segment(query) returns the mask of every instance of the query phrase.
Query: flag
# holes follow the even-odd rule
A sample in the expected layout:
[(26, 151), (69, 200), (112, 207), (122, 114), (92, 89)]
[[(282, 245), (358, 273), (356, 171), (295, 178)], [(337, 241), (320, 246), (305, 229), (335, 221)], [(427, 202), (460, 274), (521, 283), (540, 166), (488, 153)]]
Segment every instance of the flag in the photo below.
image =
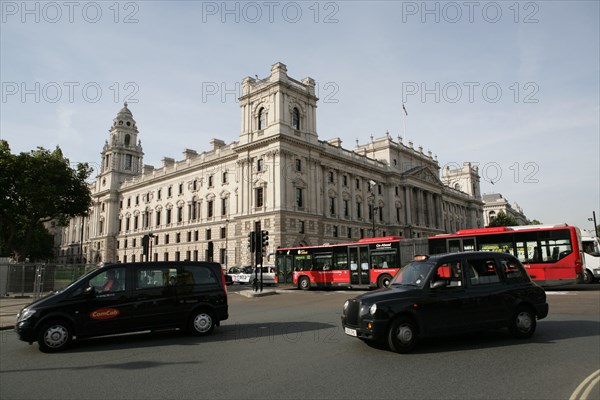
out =
[(402, 107), (404, 111), (406, 116), (408, 115), (407, 111), (404, 104), (403, 102)]

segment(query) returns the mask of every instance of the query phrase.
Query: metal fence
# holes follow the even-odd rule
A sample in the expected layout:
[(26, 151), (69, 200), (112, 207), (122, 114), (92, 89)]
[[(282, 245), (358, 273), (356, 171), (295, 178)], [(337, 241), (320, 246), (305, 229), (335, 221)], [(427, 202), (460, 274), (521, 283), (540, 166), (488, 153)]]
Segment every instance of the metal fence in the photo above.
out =
[(0, 295), (5, 296), (15, 296), (39, 298), (48, 293), (62, 289), (82, 275), (89, 271), (97, 268), (96, 264), (67, 264), (21, 263), (14, 264), (0, 264)]

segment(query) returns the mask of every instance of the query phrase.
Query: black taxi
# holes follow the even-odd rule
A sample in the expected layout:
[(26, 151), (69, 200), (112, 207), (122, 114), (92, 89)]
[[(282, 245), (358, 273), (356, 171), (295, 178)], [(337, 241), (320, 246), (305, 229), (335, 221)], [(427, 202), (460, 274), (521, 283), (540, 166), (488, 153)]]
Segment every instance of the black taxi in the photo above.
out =
[(210, 334), (219, 323), (228, 318), (228, 303), (225, 279), (220, 264), (209, 262), (166, 262), (157, 262), (109, 264), (89, 272), (62, 290), (41, 299), (23, 308), (17, 316), (15, 330), (21, 340), (31, 344), (37, 341), (42, 352), (54, 352), (62, 350), (74, 339), (129, 332), (173, 328), (186, 329), (197, 335)]
[(399, 270), (388, 288), (380, 289), (348, 300), (343, 304), (342, 324), (346, 334), (357, 338), (387, 343), (391, 350), (406, 354), (414, 349), (420, 337), (487, 329), (506, 328), (517, 338), (529, 338), (536, 330), (536, 319), (546, 318), (549, 309), (544, 290), (531, 280), (521, 263), (510, 254), (491, 252), (466, 252), (431, 256), (420, 256)]

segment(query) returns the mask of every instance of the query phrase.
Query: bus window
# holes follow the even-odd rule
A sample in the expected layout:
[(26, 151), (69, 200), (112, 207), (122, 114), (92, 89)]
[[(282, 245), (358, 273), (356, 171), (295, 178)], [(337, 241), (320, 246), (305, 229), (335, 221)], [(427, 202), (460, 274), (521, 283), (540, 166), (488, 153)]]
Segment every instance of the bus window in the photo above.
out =
[(297, 271), (310, 271), (312, 267), (311, 256), (309, 255), (296, 255), (295, 258), (294, 263), (296, 272)]
[(512, 235), (483, 235), (477, 238), (479, 250), (484, 251), (504, 252), (505, 253), (513, 254), (513, 250)]
[(345, 247), (340, 247), (338, 248), (334, 248), (333, 259), (333, 266), (332, 266), (334, 270), (347, 270), (348, 268), (348, 259), (347, 248)]
[(385, 252), (371, 252), (371, 267), (375, 269), (382, 268), (398, 268), (398, 263), (395, 251), (389, 251)]
[(322, 271), (327, 271), (332, 269), (332, 262), (333, 260), (332, 253), (314, 253), (313, 256), (313, 270)]

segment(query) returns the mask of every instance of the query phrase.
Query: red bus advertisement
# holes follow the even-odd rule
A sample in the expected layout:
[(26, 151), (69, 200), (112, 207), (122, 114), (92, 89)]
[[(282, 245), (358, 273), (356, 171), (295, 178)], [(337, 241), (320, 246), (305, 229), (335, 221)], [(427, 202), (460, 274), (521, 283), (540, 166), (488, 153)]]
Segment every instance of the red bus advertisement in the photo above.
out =
[(292, 282), (300, 288), (306, 290), (312, 287), (324, 288), (329, 287), (387, 287), (400, 267), (400, 248), (399, 243), (403, 238), (396, 236), (385, 236), (387, 237), (368, 238), (362, 239), (356, 242), (313, 246), (277, 248), (275, 261), (277, 269), (285, 275), (286, 271), (292, 274)]
[(430, 254), (465, 251), (494, 251), (510, 253), (519, 259), (523, 263), (531, 278), (539, 284), (545, 286), (582, 282), (584, 267), (584, 261), (580, 230), (576, 227), (563, 225), (544, 226), (536, 225), (471, 229), (461, 230), (453, 234), (445, 234), (429, 237), (429, 250)]

